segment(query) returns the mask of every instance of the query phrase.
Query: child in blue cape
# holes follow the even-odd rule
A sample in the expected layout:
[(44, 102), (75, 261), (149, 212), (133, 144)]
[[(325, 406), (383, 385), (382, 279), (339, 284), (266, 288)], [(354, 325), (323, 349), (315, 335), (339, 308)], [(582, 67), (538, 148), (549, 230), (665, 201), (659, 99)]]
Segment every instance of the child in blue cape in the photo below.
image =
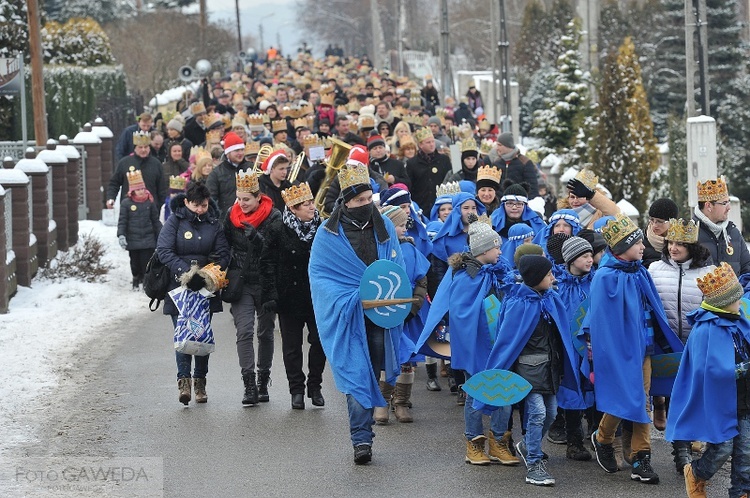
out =
[(627, 216), (619, 214), (604, 226), (602, 234), (609, 247), (591, 283), (590, 304), (580, 334), (589, 336), (592, 348), (595, 392), (597, 407), (603, 414), (597, 429), (592, 435), (592, 442), (599, 465), (608, 473), (618, 472), (618, 466), (613, 445), (617, 428), (622, 419), (632, 421), (631, 459), (632, 463), (631, 479), (644, 483), (658, 483), (659, 477), (651, 466), (650, 407), (650, 396), (669, 395), (675, 377), (652, 377), (651, 355), (683, 351), (683, 346), (678, 337), (669, 327), (663, 306), (650, 275), (641, 262), (644, 250), (643, 233)]
[[(518, 266), (523, 282), (513, 294), (506, 297), (501, 307), (497, 337), (486, 365), (486, 369), (501, 369), (513, 371), (531, 383), (532, 389), (525, 399), (526, 435), (515, 446), (527, 465), (526, 483), (547, 486), (555, 485), (555, 480), (547, 470), (541, 445), (544, 436), (555, 417), (557, 408), (556, 394), (563, 383), (575, 392), (579, 392), (578, 376), (571, 374), (577, 353), (574, 349), (568, 326), (566, 310), (558, 294), (552, 288), (554, 281), (551, 262), (542, 255), (525, 255), (520, 258)], [(477, 408), (489, 409), (476, 402)]]
[(563, 233), (569, 236), (577, 235), (582, 228), (577, 214), (574, 210), (568, 209), (561, 209), (552, 214), (549, 219), (548, 223), (544, 229), (536, 233), (534, 239), (534, 243), (538, 244), (545, 248), (547, 247), (547, 240), (553, 235), (559, 233)]
[(501, 247), (501, 257), (507, 261), (510, 267), (515, 268), (514, 256), (517, 248), (521, 245), (531, 243), (534, 236), (534, 229), (523, 223), (517, 223), (508, 230), (508, 238), (503, 243)]
[(705, 296), (701, 306), (687, 315), (693, 326), (684, 351), (672, 392), (665, 437), (670, 441), (704, 441), (708, 443), (701, 458), (684, 466), (684, 473), (688, 497), (705, 497), (706, 484), (731, 456), (731, 486), (728, 493), (731, 498), (746, 497), (750, 491), (750, 379), (747, 374), (750, 363), (750, 321), (740, 307), (743, 289), (728, 263), (723, 264), (698, 280), (698, 286)]
[(566, 272), (565, 262), (563, 257), (562, 250), (563, 245), (571, 236), (565, 233), (555, 233), (546, 240), (545, 254), (546, 254), (553, 264), (552, 270), (553, 274), (556, 278), (560, 276)]

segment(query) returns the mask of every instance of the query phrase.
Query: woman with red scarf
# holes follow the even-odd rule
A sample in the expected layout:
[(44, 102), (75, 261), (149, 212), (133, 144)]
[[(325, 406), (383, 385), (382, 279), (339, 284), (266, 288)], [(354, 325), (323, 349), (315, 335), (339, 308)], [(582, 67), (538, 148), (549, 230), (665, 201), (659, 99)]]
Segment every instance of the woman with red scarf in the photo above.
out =
[[(231, 247), (230, 269), (242, 269), (243, 289), (239, 300), (230, 304), (237, 335), (237, 351), (245, 390), (242, 402), (243, 406), (250, 406), (269, 401), (268, 386), (274, 346), (274, 329), (276, 306), (275, 301), (261, 302), (261, 294), (259, 262), (265, 236), (270, 229), (279, 230), (282, 224), (281, 212), (274, 208), (272, 199), (260, 192), (258, 177), (251, 172), (240, 171), (236, 176), (236, 202), (229, 208), (224, 223), (226, 237)], [(258, 322), (257, 384), (256, 381), (256, 364), (254, 342), (256, 314)]]

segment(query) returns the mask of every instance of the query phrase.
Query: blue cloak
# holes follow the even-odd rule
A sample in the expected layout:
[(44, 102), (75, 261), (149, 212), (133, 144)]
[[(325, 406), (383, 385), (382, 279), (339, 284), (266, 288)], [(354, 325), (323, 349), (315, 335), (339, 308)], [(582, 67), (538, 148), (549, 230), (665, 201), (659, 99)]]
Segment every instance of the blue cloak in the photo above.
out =
[[(521, 220), (532, 228), (535, 234), (539, 234), (546, 226), (541, 217), (526, 204), (521, 216)], [(500, 232), (505, 227), (506, 221), (506, 215), (504, 203), (501, 203), (499, 207), (494, 210), (491, 216), (492, 224), (496, 231)]]
[(466, 252), (468, 245), (468, 237), (461, 220), (461, 209), (462, 204), (470, 200), (476, 203), (477, 208), (477, 212), (480, 216), (486, 212), (485, 206), (472, 195), (464, 192), (453, 195), (453, 210), (445, 222), (432, 241), (433, 245), (432, 254), (446, 263), (452, 254)]
[(501, 256), (508, 264), (510, 268), (515, 268), (514, 255), (517, 248), (524, 243), (524, 240), (529, 237), (533, 237), (535, 233), (533, 229), (524, 223), (516, 223), (508, 230), (508, 238), (502, 243), (501, 250)]
[(444, 204), (452, 204), (453, 194), (446, 194), (438, 197), (437, 198), (431, 209), (430, 216), (430, 221), (440, 221), (438, 216), (440, 207)]
[[(595, 394), (598, 410), (637, 423), (651, 423), (646, 408), (646, 396), (644, 392), (642, 366), (646, 353), (647, 341), (643, 300), (647, 301), (653, 310), (654, 327), (659, 327), (673, 352), (680, 352), (684, 349), (681, 341), (668, 325), (663, 306), (649, 273), (640, 261), (630, 262), (620, 261), (607, 249), (592, 280), (590, 295), (590, 308), (584, 320), (580, 334), (589, 333), (593, 352)], [(651, 377), (651, 395), (669, 396), (675, 377)], [(658, 344), (654, 343), (654, 354), (664, 354)]]
[[(364, 313), (359, 294), (360, 280), (366, 268), (365, 264), (353, 250), (341, 226), (335, 234), (326, 229), (327, 219), (317, 231), (312, 245), (309, 267), (311, 294), (321, 343), (331, 368), (337, 388), (345, 394), (350, 394), (365, 408), (386, 405), (371, 365), (365, 328)], [(400, 371), (398, 354), (402, 330), (400, 326), (385, 330), (385, 372), (387, 382), (393, 384)], [(378, 258), (392, 261), (404, 267), (404, 262), (399, 242), (392, 223), (387, 217), (383, 218), (389, 237), (384, 241), (377, 240)]]
[[(412, 355), (415, 349), (415, 345), (421, 334), (430, 309), (430, 304), (426, 298), (418, 314), (404, 324), (400, 348), (399, 359), (402, 364), (412, 361), (424, 361), (423, 358), (417, 357), (413, 359)], [(430, 261), (410, 242), (404, 240), (401, 244), (402, 252), (405, 264), (405, 269), (410, 281), (412, 289), (414, 289), (416, 282), (426, 276), (430, 266)]]
[(407, 230), (406, 234), (414, 239), (414, 244), (420, 252), (422, 254), (426, 257), (432, 253), (432, 242), (428, 234), (425, 220), (423, 218), (415, 208), (415, 203), (412, 203), (410, 209), (411, 213), (410, 216), (413, 220), (414, 226)]
[(737, 320), (731, 320), (699, 307), (687, 315), (689, 321), (693, 326), (684, 351), (672, 392), (665, 436), (668, 441), (683, 440), (693, 441), (697, 440), (717, 444), (730, 440), (738, 435), (737, 404), (737, 390), (735, 372), (735, 351), (732, 335), (734, 329), (738, 329), (746, 341), (750, 342), (750, 322), (744, 314)]
[(552, 235), (552, 231), (555, 225), (558, 221), (562, 220), (572, 226), (572, 234), (573, 236), (577, 235), (581, 228), (580, 222), (577, 213), (571, 209), (563, 209), (557, 211), (550, 216), (549, 221), (544, 230), (539, 231), (535, 231), (536, 233), (533, 243), (540, 245), (545, 250), (545, 255), (549, 256), (547, 252), (547, 240)]

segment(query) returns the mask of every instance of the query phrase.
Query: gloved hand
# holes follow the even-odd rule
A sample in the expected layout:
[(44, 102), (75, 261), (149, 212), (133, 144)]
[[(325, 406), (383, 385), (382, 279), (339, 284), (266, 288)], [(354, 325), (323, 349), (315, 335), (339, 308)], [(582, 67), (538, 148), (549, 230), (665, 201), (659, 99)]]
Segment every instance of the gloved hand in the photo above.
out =
[(187, 288), (193, 291), (197, 292), (201, 290), (206, 285), (206, 281), (204, 277), (196, 273), (190, 280), (187, 284)]
[(271, 300), (262, 304), (262, 310), (267, 313), (272, 313), (276, 312), (277, 308), (277, 303), (275, 300)]
[(258, 233), (255, 227), (254, 228), (251, 224), (244, 222), (241, 224), (245, 227), (244, 229), (244, 233), (247, 239), (252, 240), (257, 234)]
[(589, 188), (579, 180), (575, 178), (572, 179), (567, 182), (567, 189), (577, 197), (583, 197), (589, 200), (595, 195), (595, 191)]
[(126, 236), (124, 235), (119, 235), (118, 238), (119, 244), (122, 249), (127, 249), (127, 243)]

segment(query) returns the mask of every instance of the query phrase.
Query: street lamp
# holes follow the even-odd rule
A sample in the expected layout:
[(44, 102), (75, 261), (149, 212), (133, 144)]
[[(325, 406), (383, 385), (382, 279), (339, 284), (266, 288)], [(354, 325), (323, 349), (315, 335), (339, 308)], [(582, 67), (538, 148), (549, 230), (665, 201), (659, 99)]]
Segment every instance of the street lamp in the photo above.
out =
[(262, 17), (259, 21), (259, 30), (260, 48), (259, 50), (261, 58), (265, 52), (263, 34), (263, 21), (273, 16), (276, 12), (272, 13)]

